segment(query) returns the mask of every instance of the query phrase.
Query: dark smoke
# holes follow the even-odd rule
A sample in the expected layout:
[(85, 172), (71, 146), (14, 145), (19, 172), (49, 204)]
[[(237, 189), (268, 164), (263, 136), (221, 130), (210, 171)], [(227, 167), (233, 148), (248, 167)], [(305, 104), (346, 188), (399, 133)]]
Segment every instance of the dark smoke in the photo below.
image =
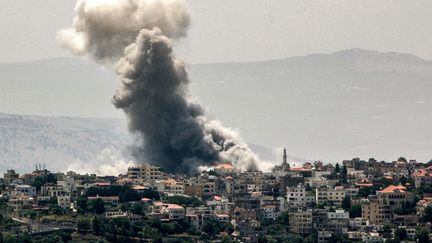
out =
[[(113, 98), (113, 104), (118, 108), (123, 109), (129, 119), (129, 130), (143, 138), (133, 146), (133, 156), (138, 160), (156, 164), (175, 172), (192, 172), (197, 170), (199, 166), (211, 166), (221, 162), (231, 162), (239, 169), (254, 167), (258, 160), (245, 143), (240, 143), (236, 133), (224, 127), (217, 121), (208, 119), (202, 107), (191, 99), (188, 87), (189, 81), (184, 63), (173, 56), (173, 44), (170, 38), (184, 35), (189, 19), (186, 2), (181, 0), (138, 0), (118, 1), (110, 0), (97, 2), (96, 0), (80, 0), (77, 4), (77, 13), (74, 28), (62, 31), (59, 37), (63, 44), (78, 54), (87, 54), (99, 61), (115, 60), (118, 56), (119, 50), (125, 50), (115, 66), (121, 82)], [(97, 19), (102, 14), (113, 14), (108, 19)], [(120, 20), (135, 22), (135, 24), (121, 22)], [(114, 27), (110, 26), (109, 21), (113, 22)]]

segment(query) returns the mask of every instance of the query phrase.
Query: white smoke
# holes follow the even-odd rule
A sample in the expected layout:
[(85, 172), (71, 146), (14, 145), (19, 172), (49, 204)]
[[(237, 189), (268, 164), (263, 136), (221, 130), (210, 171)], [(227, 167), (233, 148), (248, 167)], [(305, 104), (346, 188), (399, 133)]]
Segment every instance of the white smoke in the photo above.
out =
[(77, 160), (69, 164), (66, 171), (73, 171), (82, 174), (90, 173), (94, 173), (98, 175), (106, 176), (117, 176), (120, 174), (126, 174), (128, 168), (135, 165), (132, 161), (129, 161), (122, 156), (121, 152), (117, 151), (113, 149), (106, 148), (99, 153), (96, 157), (92, 163), (84, 162), (80, 160)]
[(70, 50), (77, 55), (84, 55), (89, 54), (97, 60), (101, 60), (115, 61), (118, 57), (122, 56), (124, 48), (135, 41), (139, 31), (143, 29), (151, 29), (155, 27), (159, 28), (164, 35), (170, 38), (177, 38), (185, 36), (190, 22), (189, 11), (186, 1), (182, 0), (78, 0), (75, 9), (76, 15), (73, 21), (73, 27), (59, 31), (57, 38), (61, 45)]

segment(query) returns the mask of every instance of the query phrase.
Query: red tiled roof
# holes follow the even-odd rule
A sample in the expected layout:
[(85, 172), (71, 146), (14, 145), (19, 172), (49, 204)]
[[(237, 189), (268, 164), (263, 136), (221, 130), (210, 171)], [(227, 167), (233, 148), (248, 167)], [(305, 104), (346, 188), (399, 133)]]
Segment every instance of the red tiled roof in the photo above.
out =
[(399, 185), (400, 186), (391, 185), (387, 187), (380, 191), (378, 192), (387, 193), (392, 193), (397, 191), (404, 192), (406, 191), (406, 187)]
[(297, 168), (290, 168), (291, 171), (312, 171), (310, 169), (302, 168), (303, 167), (299, 167)]
[(167, 208), (174, 209), (183, 209), (183, 207), (179, 205), (175, 204), (169, 204), (168, 203)]
[(161, 180), (160, 182), (168, 184), (175, 184), (178, 182), (173, 179), (169, 179), (167, 180)]
[(136, 185), (135, 187), (134, 185), (132, 189), (135, 190), (144, 190), (148, 188), (140, 185)]
[(414, 175), (415, 176), (432, 176), (431, 169), (432, 171), (432, 168), (430, 167), (429, 167), (425, 169), (420, 169), (415, 172)]
[(226, 163), (222, 164), (218, 164), (216, 167), (215, 165), (215, 168), (220, 169), (232, 169), (234, 168), (232, 164)]
[(95, 185), (98, 186), (110, 186), (110, 183), (108, 182), (96, 182)]

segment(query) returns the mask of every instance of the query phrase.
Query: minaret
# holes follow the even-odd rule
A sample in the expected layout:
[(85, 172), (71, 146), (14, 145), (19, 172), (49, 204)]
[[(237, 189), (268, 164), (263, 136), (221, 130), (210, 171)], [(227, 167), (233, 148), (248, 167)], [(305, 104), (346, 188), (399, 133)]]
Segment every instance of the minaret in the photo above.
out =
[(284, 147), (283, 155), (283, 159), (282, 168), (284, 170), (288, 170), (290, 167), (287, 161), (287, 157), (286, 148)]

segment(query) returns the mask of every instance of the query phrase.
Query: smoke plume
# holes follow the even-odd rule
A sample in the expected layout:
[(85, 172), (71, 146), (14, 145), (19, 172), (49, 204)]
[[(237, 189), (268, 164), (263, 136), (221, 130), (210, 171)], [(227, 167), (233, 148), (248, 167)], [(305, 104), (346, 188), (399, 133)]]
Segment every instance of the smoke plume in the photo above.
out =
[(173, 53), (173, 41), (185, 36), (190, 22), (189, 10), (185, 0), (77, 0), (76, 13), (72, 28), (59, 31), (58, 40), (75, 54), (89, 56), (99, 62), (114, 62), (120, 80), (120, 84), (112, 99), (114, 105), (124, 111), (128, 118), (130, 131), (141, 138), (132, 149), (133, 156), (140, 161), (147, 161), (175, 172), (192, 172), (202, 165), (212, 165), (222, 162), (231, 162), (239, 169), (254, 168), (258, 160), (245, 143), (241, 142), (236, 132), (222, 126), (220, 122), (207, 117), (202, 106), (193, 100), (189, 92), (189, 80), (184, 63), (176, 58)]

